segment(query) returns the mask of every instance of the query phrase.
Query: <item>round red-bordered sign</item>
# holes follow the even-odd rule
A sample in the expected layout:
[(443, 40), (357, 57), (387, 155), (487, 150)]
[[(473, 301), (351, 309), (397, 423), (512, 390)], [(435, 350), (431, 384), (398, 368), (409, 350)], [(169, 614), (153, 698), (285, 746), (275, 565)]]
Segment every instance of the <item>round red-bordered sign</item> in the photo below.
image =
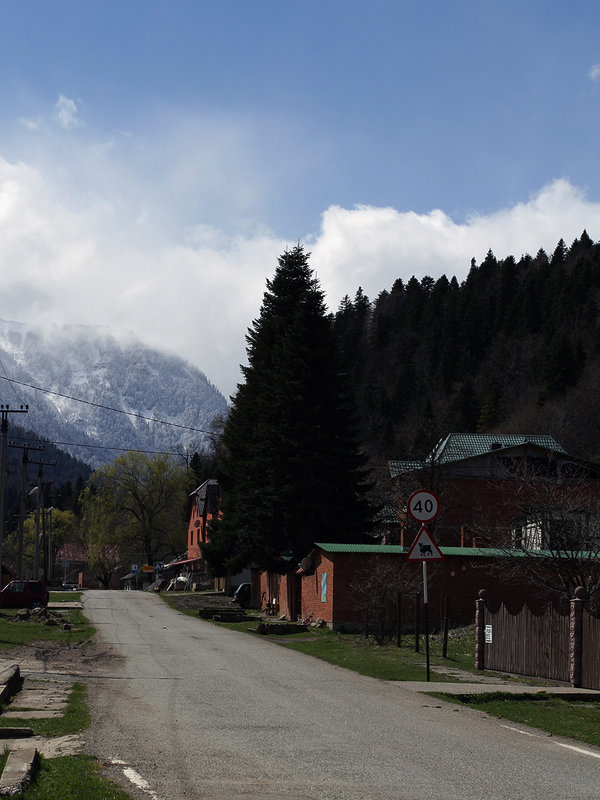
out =
[(432, 521), (438, 516), (440, 509), (438, 499), (434, 493), (424, 490), (419, 490), (412, 493), (409, 498), (407, 504), (407, 510), (409, 515), (418, 522), (424, 523)]

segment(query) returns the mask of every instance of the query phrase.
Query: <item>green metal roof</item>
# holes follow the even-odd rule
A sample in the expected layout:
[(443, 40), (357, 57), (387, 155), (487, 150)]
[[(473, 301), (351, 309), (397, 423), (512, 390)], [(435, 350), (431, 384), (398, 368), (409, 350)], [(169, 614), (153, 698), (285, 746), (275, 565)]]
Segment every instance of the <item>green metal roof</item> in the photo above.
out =
[(437, 463), (446, 463), (485, 454), (487, 452), (529, 444), (554, 452), (558, 452), (566, 455), (566, 451), (559, 445), (553, 437), (548, 435), (492, 434), (471, 434), (451, 433), (440, 443), (436, 447), (431, 455)]
[[(327, 543), (315, 543), (315, 546), (321, 548), (324, 552), (351, 553), (365, 553), (401, 555), (407, 554), (410, 548), (397, 545), (359, 544)], [(455, 556), (503, 556), (508, 555), (506, 551), (501, 549), (493, 548), (451, 547), (441, 547), (439, 548), (443, 555)], [(521, 550), (515, 552), (522, 555)]]
[[(560, 557), (571, 558), (595, 559), (600, 558), (600, 554), (592, 551), (579, 551), (559, 556), (553, 551), (542, 550), (526, 551), (518, 549), (511, 550), (499, 548), (481, 548), (450, 546), (442, 546), (438, 548), (444, 556), (483, 557), (515, 557), (556, 558)], [(397, 545), (361, 544), (327, 543), (315, 543), (315, 546), (326, 552), (337, 553), (361, 553), (406, 555), (410, 548)]]
[(446, 464), (461, 461), (483, 455), (490, 452), (496, 452), (529, 444), (551, 452), (567, 455), (566, 451), (560, 446), (552, 436), (535, 434), (493, 434), (451, 433), (445, 439), (441, 440), (423, 462), (413, 460), (409, 461), (393, 460), (389, 462), (390, 473), (392, 477), (409, 472), (420, 470), (427, 464)]

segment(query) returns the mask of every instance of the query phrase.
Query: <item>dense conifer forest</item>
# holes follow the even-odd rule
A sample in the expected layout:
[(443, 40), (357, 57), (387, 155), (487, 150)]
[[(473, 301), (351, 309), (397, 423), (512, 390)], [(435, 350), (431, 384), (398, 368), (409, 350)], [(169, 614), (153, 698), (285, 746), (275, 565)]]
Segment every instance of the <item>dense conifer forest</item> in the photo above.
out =
[(399, 279), (372, 301), (359, 288), (354, 298), (344, 297), (332, 320), (358, 409), (363, 440), (372, 459), (424, 457), (439, 438), (450, 432), (550, 433), (569, 453), (600, 462), (600, 246), (585, 232), (568, 247), (561, 238), (551, 256), (542, 250), (535, 254), (498, 260), (490, 250), (480, 265), (473, 260), (467, 278), (460, 284), (455, 277), (411, 279), (405, 283)]

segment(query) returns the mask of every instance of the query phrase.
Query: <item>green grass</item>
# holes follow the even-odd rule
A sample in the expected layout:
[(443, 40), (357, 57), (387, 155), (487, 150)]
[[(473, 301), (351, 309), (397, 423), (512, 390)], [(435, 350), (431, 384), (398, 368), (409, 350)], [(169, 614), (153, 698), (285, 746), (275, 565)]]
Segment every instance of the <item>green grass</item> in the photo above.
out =
[(39, 768), (35, 779), (25, 792), (13, 795), (14, 800), (132, 800), (131, 796), (115, 786), (101, 774), (101, 768), (97, 761), (85, 755), (77, 755), (47, 759), (41, 758)]
[[(420, 641), (420, 652), (416, 653), (414, 647), (414, 637), (404, 637), (400, 648), (393, 644), (378, 644), (372, 640), (358, 635), (341, 634), (322, 629), (312, 629), (308, 632), (281, 643), (286, 647), (317, 657), (328, 662), (357, 672), (361, 674), (386, 680), (405, 681), (426, 681), (426, 661), (424, 636)], [(468, 635), (448, 643), (448, 658), (442, 659), (442, 643), (439, 637), (430, 637), (430, 665), (473, 670), (473, 659), (474, 635)], [(430, 681), (447, 681), (447, 675), (430, 670)], [(280, 637), (272, 636), (274, 642)]]
[[(599, 722), (600, 702), (584, 703), (556, 698), (546, 694), (536, 695), (534, 700), (530, 695), (505, 695), (501, 693), (492, 693), (483, 695), (458, 698), (467, 706), (516, 723), (539, 729), (550, 734), (571, 738), (600, 748), (600, 731)], [(444, 696), (445, 699), (457, 700), (457, 698)]]
[[(274, 635), (265, 636), (273, 643), (319, 658), (337, 666), (343, 667), (368, 676), (386, 680), (407, 681), (426, 681), (426, 669), (425, 636), (420, 636), (420, 653), (414, 651), (414, 635), (404, 635), (400, 649), (394, 644), (377, 644), (375, 640), (358, 635), (338, 633), (325, 628), (309, 628), (307, 632), (284, 636)], [(442, 659), (442, 636), (430, 636), (430, 666), (453, 668), (474, 672), (474, 631), (465, 628), (449, 638), (447, 658)], [(256, 634), (257, 621), (253, 620), (240, 623), (216, 623), (233, 630)], [(430, 670), (430, 681), (447, 681), (449, 676)]]
[[(75, 733), (88, 727), (90, 723), (90, 718), (86, 702), (87, 690), (83, 683), (74, 683), (65, 712), (62, 716), (55, 718), (38, 719), (14, 718), (7, 719), (0, 715), (0, 727), (28, 727), (32, 729), (35, 735), (50, 736), (60, 736)], [(7, 710), (11, 708), (9, 703)]]
[(51, 641), (62, 642), (66, 645), (87, 640), (94, 635), (95, 630), (89, 623), (80, 609), (64, 609), (59, 612), (61, 619), (70, 624), (72, 629), (64, 631), (62, 624), (56, 625), (45, 625), (43, 621), (35, 621), (33, 617), (29, 620), (19, 619), (19, 611), (15, 609), (1, 609), (0, 614), (0, 650), (30, 643), (34, 641)]
[(81, 602), (82, 595), (81, 591), (71, 591), (67, 592), (55, 591), (50, 591), (49, 595), (50, 595), (49, 599), (51, 603), (58, 602)]

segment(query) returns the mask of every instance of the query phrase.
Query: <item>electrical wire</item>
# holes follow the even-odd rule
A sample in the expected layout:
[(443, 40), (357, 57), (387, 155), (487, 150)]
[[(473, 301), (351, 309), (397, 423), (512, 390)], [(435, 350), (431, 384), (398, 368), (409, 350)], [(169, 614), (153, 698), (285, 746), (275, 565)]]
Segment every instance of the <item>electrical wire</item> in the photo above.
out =
[[(44, 437), (41, 441), (46, 444), (50, 444), (59, 447), (76, 447), (90, 449), (95, 449), (108, 450), (122, 452), (135, 452), (156, 455), (167, 455), (182, 456), (182, 452), (170, 451), (165, 451), (145, 450), (133, 448), (127, 448), (85, 443), (61, 442), (51, 440)], [(27, 439), (28, 443), (33, 440)]]
[(211, 434), (211, 431), (206, 430), (167, 421), (146, 416), (136, 412), (131, 412), (94, 402), (86, 400), (30, 384), (19, 380), (8, 378), (5, 373), (4, 377), (0, 375), (0, 380), (5, 380), (10, 384), (15, 384), (24, 386), (46, 394), (49, 394), (67, 399), (87, 405), (151, 422), (200, 433)]
[(0, 366), (4, 375), (4, 379), (10, 383), (10, 387), (17, 398), (21, 406), (22, 405), (26, 405), (23, 400), (19, 395), (16, 390), (12, 384), (13, 382), (8, 376), (2, 360), (0, 358)]

